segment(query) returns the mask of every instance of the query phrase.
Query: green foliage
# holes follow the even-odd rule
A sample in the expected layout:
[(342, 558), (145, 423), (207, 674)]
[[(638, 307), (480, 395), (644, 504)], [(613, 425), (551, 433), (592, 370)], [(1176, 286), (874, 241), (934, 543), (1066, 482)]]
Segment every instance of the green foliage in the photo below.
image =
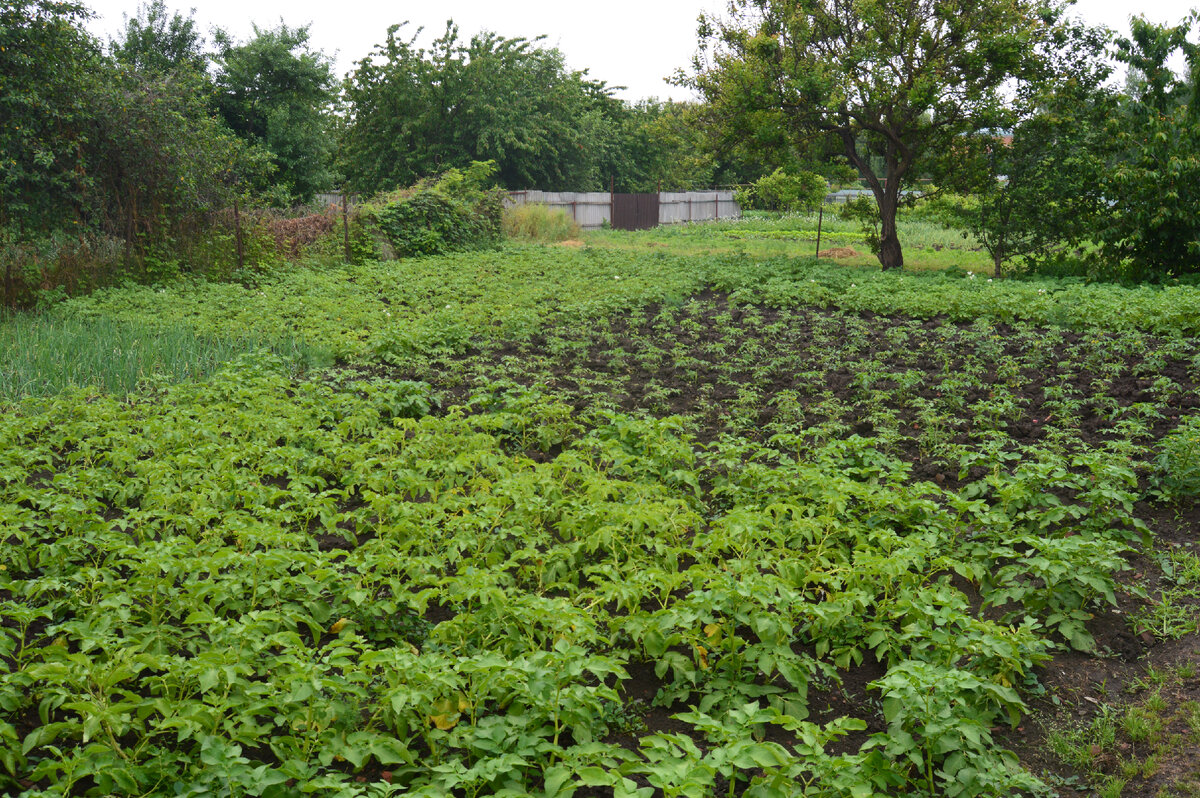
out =
[[(888, 724), (888, 732), (874, 734), (867, 746), (880, 746), (894, 760), (912, 767), (911, 784), (923, 792), (950, 796), (1011, 795), (1022, 790), (1037, 791), (1041, 786), (1039, 781), (1021, 769), (1012, 753), (996, 751), (990, 731), (995, 717), (994, 705), (1020, 707), (1021, 703), (1015, 690), (984, 680), (959, 669), (938, 667), (921, 662), (904, 662), (890, 669), (886, 676), (871, 685), (883, 695), (882, 713)], [(963, 712), (961, 707), (971, 707), (974, 711)]]
[(1010, 114), (1005, 92), (1012, 81), (1039, 80), (1040, 45), (1047, 41), (1061, 7), (1019, 0), (965, 6), (955, 0), (856, 3), (850, 11), (829, 0), (794, 2), (733, 2), (728, 17), (706, 16), (700, 21), (701, 52), (691, 84), (701, 92), (731, 134), (745, 139), (767, 131), (776, 136), (820, 140), (855, 168), (874, 193), (880, 222), (880, 262), (886, 268), (900, 268), (904, 261), (894, 222), (904, 191), (939, 159), (950, 158), (965, 134), (1007, 126)]
[[(88, 108), (99, 53), (97, 44), (81, 27), (90, 14), (83, 4), (45, 0), (12, 0), (0, 6), (0, 115), (4, 120), (0, 136), (0, 231), (14, 230), (19, 238), (34, 232), (47, 232), (79, 224), (89, 185), (86, 155)], [(13, 295), (13, 266), (5, 264), (5, 294)]]
[(1105, 194), (1104, 181), (1114, 155), (1113, 139), (1105, 124), (1115, 111), (1114, 97), (1103, 85), (1111, 70), (1098, 54), (1105, 52), (1109, 32), (1066, 23), (1054, 31), (1056, 45), (1049, 54), (1048, 80), (1028, 86), (1015, 103), (1021, 119), (1007, 139), (988, 131), (955, 149), (954, 158), (946, 164), (945, 180), (972, 194), (970, 203), (943, 203), (940, 209), (944, 223), (970, 231), (992, 257), (994, 276), (1000, 276), (1004, 266), (1017, 260), (1025, 270), (1041, 271), (1071, 248), (1077, 248), (1094, 239), (1111, 215), (1109, 199)]
[(169, 327), (116, 322), (108, 318), (85, 319), (21, 314), (0, 321), (0, 394), (6, 401), (32, 396), (54, 396), (69, 388), (96, 388), (108, 394), (122, 395), (147, 386), (206, 378), (239, 354), (268, 349), (304, 369), (329, 364), (329, 355), (286, 336), (243, 335), (235, 338), (200, 336), (185, 326)]
[(561, 209), (550, 209), (547, 205), (535, 204), (515, 205), (504, 209), (502, 221), (504, 232), (507, 237), (526, 241), (559, 242), (578, 238), (581, 233), (581, 227)]
[(867, 197), (860, 196), (843, 203), (838, 211), (840, 218), (858, 225), (861, 237), (873, 254), (879, 255), (881, 251), (881, 227), (877, 204)]
[[(1200, 48), (1186, 39), (1196, 19), (1195, 14), (1176, 27), (1157, 26), (1138, 16), (1131, 21), (1132, 38), (1119, 40), (1117, 57), (1143, 78), (1118, 115), (1114, 115), (1109, 132), (1121, 154), (1104, 183), (1104, 193), (1113, 203), (1113, 221), (1099, 231), (1104, 253), (1113, 263), (1126, 264), (1133, 276), (1167, 276), (1200, 271), (1200, 124), (1200, 101), (1196, 96), (1196, 75), (1200, 69)], [(1178, 51), (1185, 58), (1191, 80), (1177, 75), (1167, 62)]]
[[(15, 124), (5, 127), (0, 149), (11, 163), (0, 178), (0, 244), (3, 279), (2, 301), (9, 305), (35, 305), (38, 292), (81, 291), (120, 277), (151, 281), (189, 270), (184, 263), (216, 212), (232, 201), (234, 183), (265, 174), (268, 166), (211, 116), (208, 79), (200, 72), (194, 26), (176, 17), (168, 25), (161, 4), (144, 9), (145, 20), (130, 21), (127, 40), (113, 50), (124, 62), (104, 58), (79, 25), (84, 13), (72, 4), (59, 3), (6, 5), (0, 32), (0, 76), (20, 70), (21, 85), (38, 91), (16, 90), (7, 76), (0, 93)], [(55, 52), (53, 75), (37, 76), (51, 62), (33, 52)], [(216, 273), (205, 264), (191, 264), (190, 271)], [(166, 61), (177, 56), (181, 61), (170, 69)]]
[(823, 201), (828, 191), (828, 186), (824, 178), (812, 172), (787, 173), (780, 167), (769, 175), (763, 176), (749, 187), (738, 193), (737, 200), (743, 209), (760, 209), (790, 212), (813, 209)]
[(465, 41), (452, 21), (427, 50), (402, 35), (400, 24), (389, 29), (386, 40), (347, 79), (345, 98), (349, 117), (343, 140), (342, 169), (356, 190), (366, 193), (390, 191), (451, 167), (464, 169), (473, 161), (495, 161), (499, 185), (510, 189), (601, 190), (614, 179), (618, 190), (653, 190), (660, 180), (666, 188), (705, 184), (711, 178), (711, 159), (690, 146), (700, 135), (691, 125), (687, 107), (649, 103), (631, 106), (613, 97), (611, 87), (568, 69), (562, 53), (531, 40), (480, 33)]
[(186, 18), (175, 12), (169, 14), (163, 0), (152, 0), (139, 5), (137, 16), (125, 19), (125, 29), (120, 38), (110, 43), (110, 52), (118, 62), (141, 74), (161, 74), (182, 70), (203, 73), (208, 65), (208, 57), (204, 50), (204, 41), (193, 18), (194, 10)]
[(367, 224), (377, 229), (386, 240), (394, 256), (409, 257), (495, 247), (501, 241), (503, 208), (500, 193), (487, 188), (496, 167), (492, 162), (474, 162), (464, 171), (452, 168), (436, 179), (422, 182), (398, 199), (391, 200), (385, 196), (380, 204), (365, 206), (361, 211)]
[(311, 201), (315, 192), (330, 188), (334, 178), (330, 170), (334, 145), (329, 110), (333, 100), (334, 80), (331, 59), (309, 47), (309, 27), (288, 28), (283, 22), (277, 29), (255, 29), (252, 39), (238, 44), (221, 31), (216, 34), (214, 105), (231, 131), (248, 143), (265, 149), (275, 169), (271, 182), (259, 181), (253, 187), (271, 195), (274, 203), (283, 206)]
[[(0, 426), (0, 604), (0, 790), (280, 794), (569, 795), (599, 788), (624, 796), (709, 794), (721, 784), (736, 796), (1011, 795), (1044, 789), (997, 745), (995, 726), (1018, 723), (1052, 649), (1089, 644), (1087, 616), (1114, 601), (1124, 549), (1145, 530), (1134, 514), (1152, 420), (1176, 404), (1181, 385), (1156, 383), (1148, 401), (1122, 405), (1112, 382), (1195, 367), (1196, 291), (880, 272), (793, 260), (508, 245), (507, 249), (267, 274), (259, 286), (198, 284), (113, 289), (60, 304), (53, 315), (5, 323), (91, 328), (97, 340), (172, 339), (186, 323), (197, 339), (244, 332), (323, 343), (355, 366), (297, 374), (295, 361), (260, 352), (238, 357), (209, 379), (169, 386), (161, 378), (124, 397), (89, 388), (8, 404)], [(437, 190), (449, 198), (474, 196), (484, 168), (444, 177)], [(670, 729), (646, 729), (639, 699), (672, 717)], [(863, 700), (846, 702), (855, 677), (877, 667)], [(1180, 556), (1172, 561), (1181, 586), (1196, 568)], [(16, 349), (51, 348), (53, 333)]]
[[(131, 254), (151, 256), (152, 251), (171, 251), (178, 258), (183, 245), (204, 234), (195, 230), (199, 219), (231, 205), (236, 183), (265, 173), (270, 166), (212, 117), (207, 106), (207, 79), (199, 73), (184, 69), (167, 73), (147, 73), (107, 67), (102, 72), (104, 79), (93, 100), (97, 132), (91, 145), (93, 181), (97, 191), (94, 223), (105, 233), (123, 240)], [(131, 272), (146, 265), (133, 261)]]
[(1156, 476), (1159, 489), (1167, 497), (1174, 500), (1187, 500), (1200, 496), (1200, 419), (1189, 418), (1160, 441), (1161, 450), (1156, 461)]

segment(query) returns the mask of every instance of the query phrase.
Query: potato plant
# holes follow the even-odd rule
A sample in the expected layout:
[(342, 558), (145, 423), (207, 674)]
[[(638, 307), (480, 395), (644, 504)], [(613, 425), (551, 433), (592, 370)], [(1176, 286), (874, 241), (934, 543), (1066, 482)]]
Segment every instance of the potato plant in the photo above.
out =
[(998, 728), (1022, 722), (1045, 662), (1067, 650), (1106, 654), (1095, 617), (1131, 599), (1126, 560), (1153, 534), (1141, 511), (1145, 501), (1189, 502), (1198, 400), (1193, 288), (1141, 290), (1045, 283), (989, 284), (979, 278), (876, 274), (797, 263), (521, 248), (492, 253), (294, 273), (245, 294), (234, 288), (115, 291), (63, 307), (65, 315), (185, 323), (214, 336), (235, 326), (300, 333), (339, 356), (336, 367), (297, 374), (295, 362), (264, 351), (238, 356), (212, 378), (109, 395), (91, 387), (8, 404), (0, 428), (0, 789), (13, 795), (708, 796), (1040, 795), (1049, 790), (996, 743)]

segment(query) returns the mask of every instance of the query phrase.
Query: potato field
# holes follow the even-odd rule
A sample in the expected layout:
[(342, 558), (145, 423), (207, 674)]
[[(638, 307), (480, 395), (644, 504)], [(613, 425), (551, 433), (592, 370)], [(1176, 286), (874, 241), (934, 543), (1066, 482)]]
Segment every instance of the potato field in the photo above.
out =
[[(205, 371), (181, 380), (143, 375), (128, 391), (84, 386), (45, 392), (6, 365), (0, 448), (0, 793), (23, 796), (664, 796), (892, 796), (1195, 795), (1200, 788), (1200, 681), (1184, 665), (1199, 658), (1200, 288), (1174, 285), (1134, 288), (1075, 281), (995, 280), (963, 270), (895, 273), (788, 257), (674, 253), (670, 247), (512, 246), (490, 252), (278, 273), (257, 284), (113, 289), (58, 306), (47, 324), (122, 328), (128, 348), (179, 333), (191, 343), (248, 341)], [(1138, 739), (1115, 685), (1160, 676), (1156, 731)], [(1092, 739), (1102, 704), (1113, 720), (1113, 740)], [(0, 337), (9, 365), (19, 362), (19, 340)], [(1072, 693), (1104, 677), (1112, 694)]]

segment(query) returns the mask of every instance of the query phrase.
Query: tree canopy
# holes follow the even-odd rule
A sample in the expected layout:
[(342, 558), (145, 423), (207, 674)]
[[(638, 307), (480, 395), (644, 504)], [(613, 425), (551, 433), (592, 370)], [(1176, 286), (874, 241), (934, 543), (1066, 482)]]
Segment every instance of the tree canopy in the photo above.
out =
[(0, 228), (14, 228), (20, 231), (43, 230), (79, 222), (88, 176), (86, 161), (88, 102), (100, 53), (97, 43), (81, 27), (90, 14), (82, 4), (49, 0), (9, 0), (0, 6), (0, 120)]
[(590, 157), (591, 131), (607, 124), (609, 91), (602, 83), (589, 80), (584, 73), (568, 71), (560, 51), (539, 46), (537, 41), (482, 33), (464, 41), (452, 21), (428, 50), (416, 46), (416, 36), (404, 38), (401, 24), (389, 29), (384, 44), (360, 63), (346, 81), (345, 96), (349, 117), (345, 143), (345, 169), (353, 184), (361, 190), (382, 190), (412, 183), (419, 177), (478, 161), (496, 161), (499, 181), (509, 187), (565, 188), (596, 179)]
[(672, 188), (706, 182), (712, 175), (711, 161), (696, 144), (698, 133), (681, 105), (648, 102), (631, 105), (614, 96), (615, 88), (568, 67), (560, 50), (542, 46), (539, 39), (509, 38), (486, 32), (464, 39), (455, 23), (449, 21), (443, 34), (426, 49), (416, 44), (420, 32), (405, 36), (403, 24), (390, 28), (384, 43), (358, 65), (346, 81), (344, 93), (346, 116), (342, 167), (352, 186), (361, 191), (388, 190), (450, 168), (463, 168), (475, 161), (495, 161), (498, 183), (511, 189), (590, 190), (608, 188), (612, 179), (619, 190), (651, 190), (660, 181)]
[[(1131, 36), (1117, 40), (1117, 56), (1131, 69), (1130, 93), (1123, 99), (1121, 113), (1112, 115), (1108, 131), (1119, 151), (1115, 163), (1102, 175), (1104, 192), (1113, 206), (1111, 222), (1097, 232), (1110, 260), (1125, 261), (1135, 275), (1153, 274), (1162, 275), (1200, 271), (1200, 97), (1195, 96), (1200, 75), (1200, 47), (1187, 39), (1200, 16), (1195, 12), (1175, 27), (1156, 25), (1136, 16), (1131, 21)], [(1188, 72), (1179, 75), (1168, 64), (1173, 54), (1182, 54)]]
[(122, 36), (111, 43), (110, 52), (117, 61), (143, 74), (166, 73), (187, 68), (201, 73), (206, 69), (209, 59), (204, 47), (205, 42), (193, 17), (185, 17), (176, 12), (168, 12), (163, 0), (152, 0), (140, 6), (136, 16), (125, 19), (125, 28)]
[[(690, 83), (701, 92), (722, 123), (746, 136), (785, 131), (798, 141), (828, 141), (858, 172), (873, 192), (880, 214), (879, 258), (884, 268), (902, 267), (903, 257), (895, 220), (904, 190), (939, 160), (949, 159), (966, 138), (1005, 128), (1013, 121), (1005, 90), (1015, 80), (1037, 80), (1043, 73), (1037, 54), (1061, 10), (1061, 5), (1033, 0), (998, 0), (986, 3), (956, 0), (732, 0), (728, 16), (704, 16), (699, 32), (701, 48)], [(872, 166), (873, 159), (883, 164), (881, 176)]]
[(310, 201), (315, 192), (331, 187), (334, 143), (329, 112), (334, 99), (334, 79), (331, 59), (310, 47), (308, 27), (290, 28), (284, 23), (273, 29), (254, 28), (254, 35), (246, 42), (237, 42), (223, 32), (217, 32), (215, 58), (215, 107), (231, 131), (246, 141), (265, 148), (275, 167), (272, 187), (280, 204)]

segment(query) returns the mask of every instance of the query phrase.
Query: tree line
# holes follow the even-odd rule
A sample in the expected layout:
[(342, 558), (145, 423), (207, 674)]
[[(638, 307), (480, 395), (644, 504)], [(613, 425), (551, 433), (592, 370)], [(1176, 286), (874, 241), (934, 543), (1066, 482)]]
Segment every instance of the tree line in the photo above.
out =
[(484, 32), (465, 39), (453, 22), (427, 47), (417, 46), (417, 32), (398, 24), (385, 32), (382, 43), (343, 78), (335, 76), (331, 59), (311, 45), (308, 27), (257, 28), (243, 41), (219, 29), (206, 35), (191, 16), (172, 11), (160, 0), (145, 3), (112, 41), (100, 42), (84, 27), (92, 14), (83, 2), (7, 0), (0, 8), (0, 234), (7, 300), (21, 293), (19, 282), (55, 282), (27, 264), (64, 260), (64, 251), (95, 261), (106, 250), (121, 250), (114, 271), (146, 279), (170, 275), (183, 261), (200, 262), (211, 225), (238, 206), (286, 208), (310, 202), (318, 192), (343, 189), (373, 195), (481, 161), (494, 161), (500, 187), (557, 190), (653, 190), (657, 185), (684, 189), (753, 178), (761, 167), (709, 148), (689, 104), (653, 101), (630, 103), (616, 97), (616, 88), (567, 66), (563, 54), (535, 39), (511, 38)]

